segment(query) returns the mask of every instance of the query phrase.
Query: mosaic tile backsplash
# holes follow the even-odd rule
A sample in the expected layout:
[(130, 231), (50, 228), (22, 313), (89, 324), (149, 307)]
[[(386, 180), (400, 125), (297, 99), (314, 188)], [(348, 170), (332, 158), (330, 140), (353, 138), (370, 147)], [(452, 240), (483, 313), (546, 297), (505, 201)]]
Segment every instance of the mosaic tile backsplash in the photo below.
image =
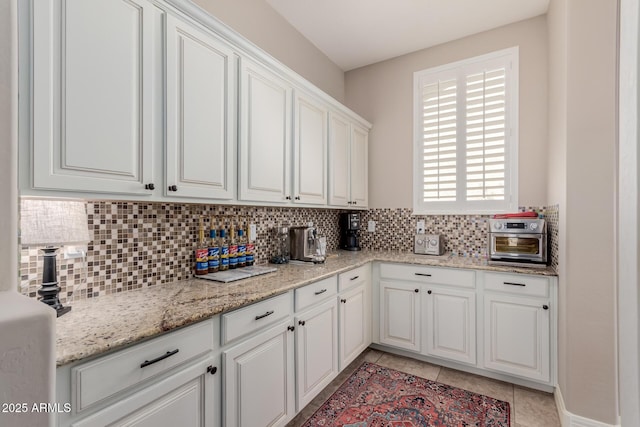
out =
[[(311, 221), (327, 239), (327, 250), (337, 250), (339, 240), (338, 219), (341, 210), (325, 209), (231, 206), (160, 203), (89, 201), (87, 207), (90, 232), (94, 238), (88, 247), (86, 259), (63, 259), (62, 253), (58, 257), (58, 278), (61, 289), (60, 298), (63, 303), (73, 299), (90, 298), (189, 278), (193, 275), (194, 255), (199, 218), (203, 218), (208, 231), (209, 219), (214, 216), (218, 228), (224, 225), (228, 229), (230, 223), (255, 223), (257, 227), (256, 264), (266, 263), (277, 251), (274, 228), (285, 223), (290, 226), (304, 225)], [(362, 211), (360, 238), (360, 244), (363, 249), (412, 251), (417, 220), (425, 220), (426, 233), (439, 233), (445, 236), (445, 250), (461, 256), (486, 258), (486, 251), (488, 215), (445, 215), (411, 216), (412, 209), (380, 209)], [(36, 298), (42, 274), (42, 259), (37, 248), (21, 248), (21, 293)], [(547, 218), (550, 236), (551, 264), (557, 268), (559, 210), (557, 205), (548, 207), (521, 207), (521, 211), (537, 211)], [(366, 231), (368, 220), (376, 221), (376, 233)]]

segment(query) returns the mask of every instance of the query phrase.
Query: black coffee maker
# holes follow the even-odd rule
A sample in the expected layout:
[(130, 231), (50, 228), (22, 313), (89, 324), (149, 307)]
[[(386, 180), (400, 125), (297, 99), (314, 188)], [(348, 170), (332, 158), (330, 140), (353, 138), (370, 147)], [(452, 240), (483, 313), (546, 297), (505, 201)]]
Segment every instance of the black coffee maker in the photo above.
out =
[(339, 221), (340, 229), (340, 249), (355, 251), (361, 250), (359, 243), (357, 234), (360, 229), (360, 213), (340, 213)]

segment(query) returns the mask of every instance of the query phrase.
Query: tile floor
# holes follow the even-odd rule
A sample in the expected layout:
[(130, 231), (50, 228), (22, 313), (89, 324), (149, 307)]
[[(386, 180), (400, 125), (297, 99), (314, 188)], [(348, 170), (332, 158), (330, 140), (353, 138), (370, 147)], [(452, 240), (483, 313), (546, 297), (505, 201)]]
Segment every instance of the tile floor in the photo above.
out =
[(383, 366), (485, 395), (501, 400), (509, 402), (511, 407), (511, 427), (561, 427), (553, 395), (504, 382), (467, 373), (372, 349), (368, 349), (352, 363), (290, 422), (286, 427), (296, 427), (302, 425), (365, 360)]

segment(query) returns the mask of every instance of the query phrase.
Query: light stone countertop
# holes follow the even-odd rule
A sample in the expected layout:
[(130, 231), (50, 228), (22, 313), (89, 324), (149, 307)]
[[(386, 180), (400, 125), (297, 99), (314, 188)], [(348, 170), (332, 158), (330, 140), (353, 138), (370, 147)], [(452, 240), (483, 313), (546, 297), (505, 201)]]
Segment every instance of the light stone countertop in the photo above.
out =
[(440, 256), (417, 255), (409, 252), (385, 251), (365, 251), (355, 252), (339, 251), (329, 255), (324, 264), (312, 265), (287, 264), (277, 266), (277, 272), (229, 283), (220, 283), (195, 278), (174, 283), (158, 285), (69, 303), (74, 309), (56, 320), (56, 359), (59, 366), (114, 350), (153, 336), (212, 317), (316, 281), (360, 266), (372, 261), (377, 261), (508, 272), (553, 276), (558, 274), (551, 268), (538, 269), (488, 265), (484, 259), (458, 257), (447, 254)]

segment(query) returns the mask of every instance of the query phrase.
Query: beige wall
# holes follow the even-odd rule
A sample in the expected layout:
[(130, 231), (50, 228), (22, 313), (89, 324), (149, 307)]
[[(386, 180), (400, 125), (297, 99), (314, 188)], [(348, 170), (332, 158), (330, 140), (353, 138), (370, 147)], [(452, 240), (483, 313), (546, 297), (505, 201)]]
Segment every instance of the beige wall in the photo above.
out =
[(571, 413), (613, 425), (617, 420), (616, 322), (614, 258), (616, 154), (617, 2), (609, 0), (553, 0), (548, 21), (550, 32), (550, 96), (549, 203), (560, 203), (561, 227), (560, 245), (561, 249), (559, 342), (559, 385), (567, 410)]
[(345, 76), (346, 105), (374, 124), (370, 135), (369, 160), (369, 206), (376, 208), (386, 207), (403, 208), (412, 208), (412, 177), (413, 123), (413, 72), (518, 45), (520, 49), (520, 66), (519, 193), (519, 205), (537, 206), (546, 204), (547, 153), (547, 29), (545, 16), (541, 16), (441, 45), (347, 72)]
[(344, 103), (344, 72), (283, 18), (264, 0), (192, 0), (201, 7), (296, 72), (339, 101)]

